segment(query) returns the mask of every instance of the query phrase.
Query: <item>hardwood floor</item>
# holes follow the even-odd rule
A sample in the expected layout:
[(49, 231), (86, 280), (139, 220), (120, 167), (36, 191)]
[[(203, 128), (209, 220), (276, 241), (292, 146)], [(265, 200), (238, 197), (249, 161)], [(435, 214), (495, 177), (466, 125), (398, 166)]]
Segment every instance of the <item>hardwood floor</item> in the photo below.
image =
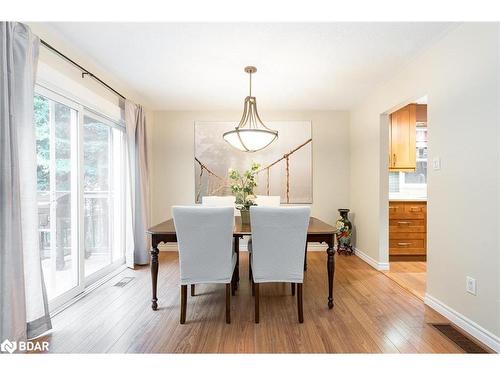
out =
[(390, 270), (384, 272), (387, 276), (422, 300), (424, 300), (426, 289), (426, 262), (422, 261), (392, 261), (390, 264)]
[[(155, 312), (150, 309), (151, 282), (149, 268), (144, 266), (138, 270), (126, 270), (53, 318), (53, 332), (38, 340), (50, 340), (50, 353), (125, 353), (397, 353), (461, 353), (461, 349), (428, 323), (448, 322), (445, 318), (426, 306), (420, 300), (383, 274), (373, 269), (357, 257), (337, 256), (334, 290), (335, 306), (332, 311), (327, 308), (327, 289), (325, 260), (326, 254), (322, 252), (309, 252), (304, 285), (304, 324), (297, 322), (296, 301), (288, 284), (263, 284), (260, 289), (260, 325), (253, 322), (253, 302), (248, 277), (248, 253), (241, 252), (241, 276), (240, 287), (231, 301), (231, 325), (225, 323), (225, 300), (224, 285), (197, 285), (195, 297), (188, 296), (186, 325), (179, 325), (180, 301), (177, 252), (160, 253), (160, 270), (158, 284), (159, 310)], [(112, 286), (127, 275), (135, 278), (123, 287)]]

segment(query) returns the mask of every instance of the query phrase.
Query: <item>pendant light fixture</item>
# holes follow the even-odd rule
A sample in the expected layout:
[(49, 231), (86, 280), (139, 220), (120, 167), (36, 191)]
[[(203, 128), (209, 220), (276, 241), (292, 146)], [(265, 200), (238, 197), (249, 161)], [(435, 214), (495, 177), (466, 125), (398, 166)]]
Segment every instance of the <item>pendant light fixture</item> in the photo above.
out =
[(258, 114), (256, 99), (252, 94), (252, 74), (257, 72), (257, 68), (253, 66), (248, 66), (244, 69), (249, 75), (250, 86), (249, 95), (245, 98), (243, 114), (238, 126), (233, 130), (224, 133), (223, 136), (224, 140), (237, 149), (246, 152), (253, 152), (258, 151), (266, 147), (274, 141), (278, 136), (278, 132), (270, 129), (264, 125)]

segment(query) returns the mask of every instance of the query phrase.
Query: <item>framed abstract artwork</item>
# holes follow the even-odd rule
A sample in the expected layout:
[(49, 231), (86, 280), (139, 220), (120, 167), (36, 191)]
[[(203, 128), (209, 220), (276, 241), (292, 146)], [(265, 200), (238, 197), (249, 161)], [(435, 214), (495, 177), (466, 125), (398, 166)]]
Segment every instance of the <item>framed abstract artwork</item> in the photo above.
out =
[(229, 145), (221, 136), (225, 132), (234, 129), (236, 123), (230, 122), (195, 122), (195, 145), (194, 149), (195, 177), (195, 201), (200, 204), (203, 196), (218, 196), (231, 195), (228, 178), (228, 169), (232, 168), (241, 171), (247, 170), (253, 162), (260, 163), (255, 194), (281, 196), (281, 204), (307, 204), (312, 203), (312, 134), (310, 121), (281, 121), (266, 123), (269, 127), (278, 131), (278, 139), (264, 149), (253, 153), (242, 152)]

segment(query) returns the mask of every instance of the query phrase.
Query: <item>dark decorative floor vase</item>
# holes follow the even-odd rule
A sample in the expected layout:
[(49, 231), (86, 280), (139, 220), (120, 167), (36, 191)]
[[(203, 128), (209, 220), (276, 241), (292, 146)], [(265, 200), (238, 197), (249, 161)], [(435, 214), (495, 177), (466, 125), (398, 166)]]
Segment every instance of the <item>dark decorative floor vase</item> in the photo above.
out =
[(352, 224), (348, 218), (349, 209), (338, 209), (340, 216), (336, 223), (336, 227), (338, 231), (337, 235), (337, 239), (338, 243), (337, 250), (338, 254), (342, 254), (351, 255), (354, 253), (351, 241), (352, 239)]

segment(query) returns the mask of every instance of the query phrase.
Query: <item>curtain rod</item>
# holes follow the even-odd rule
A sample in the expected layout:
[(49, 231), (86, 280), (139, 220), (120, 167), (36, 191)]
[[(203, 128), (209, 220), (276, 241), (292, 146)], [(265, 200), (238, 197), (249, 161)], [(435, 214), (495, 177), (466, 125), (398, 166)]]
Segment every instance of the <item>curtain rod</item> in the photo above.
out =
[(80, 69), (82, 72), (82, 77), (83, 79), (87, 75), (94, 79), (111, 91), (123, 99), (127, 99), (124, 96), (103, 81), (98, 77), (92, 73), (58, 50), (52, 46), (48, 43), (41, 39), (40, 40), (41, 44), (50, 50), (69, 62), (73, 65)]

